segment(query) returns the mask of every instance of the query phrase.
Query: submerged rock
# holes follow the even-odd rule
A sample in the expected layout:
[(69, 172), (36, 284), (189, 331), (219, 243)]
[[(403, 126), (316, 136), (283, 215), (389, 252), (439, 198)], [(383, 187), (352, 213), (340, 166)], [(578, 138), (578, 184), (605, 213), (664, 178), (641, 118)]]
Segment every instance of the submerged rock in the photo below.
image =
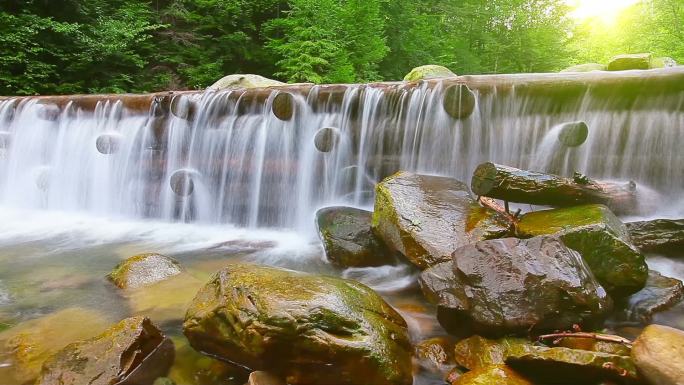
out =
[(395, 385), (412, 383), (411, 362), (411, 351), (406, 324), (402, 317), (377, 294), (362, 284), (348, 280), (256, 265), (234, 264), (222, 269), (198, 293), (188, 310), (183, 326), (185, 335), (195, 349), (225, 360), (231, 361), (253, 370), (267, 370), (284, 377), (289, 384), (360, 384)]
[(372, 223), (373, 230), (385, 243), (389, 249), (400, 253), (419, 268), (423, 269), (451, 259), (451, 255), (458, 247), (482, 240), (505, 236), (508, 231), (507, 225), (498, 213), (480, 206), (472, 197), (466, 185), (452, 178), (415, 174), (407, 172), (400, 172), (387, 178), (377, 185), (375, 205)]
[(573, 72), (583, 72), (604, 71), (607, 69), (606, 65), (595, 63), (588, 63), (582, 64), (572, 66), (565, 69), (561, 71), (562, 73)]
[(572, 207), (547, 210), (528, 213), (522, 216), (516, 228), (517, 235), (523, 238), (551, 234), (557, 234), (567, 246), (580, 253), (596, 278), (610, 294), (620, 297), (635, 293), (644, 287), (648, 274), (648, 268), (643, 255), (631, 244), (630, 239), (626, 226), (606, 207), (602, 205), (584, 205)]
[(651, 252), (668, 254), (673, 255), (684, 255), (684, 220), (656, 219), (658, 220), (635, 222), (627, 223), (626, 225), (634, 245), (644, 252)]
[(131, 257), (121, 262), (117, 266), (108, 276), (117, 287), (124, 289), (133, 289), (153, 284), (182, 273), (178, 262), (168, 257), (154, 253), (146, 253)]
[(413, 69), (404, 77), (404, 81), (415, 81), (433, 79), (438, 78), (442, 78), (455, 77), (456, 75), (446, 67), (438, 65), (424, 65)]
[(632, 357), (638, 368), (640, 373), (652, 384), (663, 385), (681, 385), (684, 378), (684, 331), (660, 325), (648, 325), (634, 343), (632, 350)]
[(263, 77), (264, 76), (249, 74), (232, 74), (234, 75), (229, 75), (222, 78), (206, 89), (215, 91), (224, 90), (246, 89), (255, 88), (278, 86), (286, 85), (286, 83), (281, 82)]
[(611, 354), (559, 347), (552, 348), (535, 346), (530, 351), (521, 353), (513, 353), (507, 358), (506, 363), (519, 372), (540, 383), (567, 384), (578, 384), (595, 383), (603, 381), (614, 381), (618, 383), (632, 384), (638, 382), (638, 375), (633, 360), (628, 356)]
[(609, 62), (607, 67), (608, 71), (638, 70), (646, 70), (651, 68), (651, 63), (652, 55), (649, 53), (642, 53), (640, 54), (632, 54), (618, 55), (613, 57)]
[(20, 383), (30, 382), (38, 377), (43, 362), (66, 345), (79, 340), (90, 338), (100, 333), (109, 326), (109, 322), (103, 315), (96, 311), (82, 308), (69, 308), (32, 320), (21, 323), (5, 331), (0, 333), (0, 351), (4, 351), (12, 362), (13, 366), (5, 368), (0, 366), (0, 378), (13, 379)]
[(166, 375), (173, 362), (174, 356), (173, 343), (162, 334), (160, 330), (145, 317), (133, 317), (121, 321), (98, 336), (91, 339), (70, 344), (61, 350), (45, 362), (36, 385), (80, 385), (84, 384), (95, 385), (150, 385), (159, 377)]
[(502, 364), (503, 365), (491, 365), (479, 368), (475, 370), (466, 373), (458, 377), (455, 381), (451, 382), (452, 385), (534, 385), (533, 383), (510, 367)]
[(319, 210), (316, 214), (318, 231), (324, 247), (327, 258), (334, 264), (343, 267), (355, 267), (378, 266), (389, 263), (393, 260), (382, 243), (372, 232), (371, 227), (372, 213), (364, 210), (348, 207), (328, 207)]
[(455, 346), (455, 360), (457, 364), (470, 370), (475, 370), (486, 366), (504, 364), (509, 355), (516, 353), (519, 354), (530, 351), (531, 344), (527, 339), (509, 337), (496, 340), (489, 339), (479, 336), (473, 336), (460, 341)]
[(437, 316), (440, 323), (450, 333), (460, 335), (479, 334), (489, 336), (500, 336), (512, 333), (526, 334), (533, 330), (567, 330), (575, 324), (594, 326), (604, 319), (612, 304), (604, 289), (597, 283), (578, 254), (565, 246), (559, 239), (551, 237), (538, 237), (526, 240), (511, 238), (484, 241), (461, 247), (453, 253), (453, 260), (436, 265), (421, 274), (420, 285), (427, 299), (438, 306)]
[[(131, 309), (135, 315), (143, 315), (151, 317), (160, 322), (175, 322), (182, 321), (185, 311), (191, 302), (195, 294), (202, 286), (204, 282), (193, 275), (184, 272), (154, 284), (133, 290), (128, 290), (121, 294), (127, 299)], [(199, 272), (192, 272), (199, 276)]]
[(680, 280), (664, 276), (657, 272), (650, 270), (646, 285), (643, 289), (627, 298), (625, 309), (620, 318), (630, 321), (642, 323), (647, 323), (651, 321), (655, 313), (666, 310), (674, 306), (684, 298), (684, 285)]

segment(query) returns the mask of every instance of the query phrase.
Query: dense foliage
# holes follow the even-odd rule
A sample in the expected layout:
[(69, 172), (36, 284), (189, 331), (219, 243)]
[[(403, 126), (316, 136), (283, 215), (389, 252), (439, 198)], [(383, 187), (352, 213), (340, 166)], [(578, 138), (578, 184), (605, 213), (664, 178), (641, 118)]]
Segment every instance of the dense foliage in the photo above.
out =
[(571, 64), (590, 61), (601, 62), (618, 53), (646, 51), (684, 61), (684, 2), (680, 0), (645, 0), (622, 14), (619, 30), (589, 20), (579, 25), (569, 17), (569, 8), (563, 0), (169, 0), (5, 0), (0, 3), (0, 94), (134, 92), (205, 87), (224, 75), (232, 73), (254, 73), (291, 82), (357, 82), (400, 79), (413, 67), (424, 64), (443, 64), (459, 74), (556, 71)]

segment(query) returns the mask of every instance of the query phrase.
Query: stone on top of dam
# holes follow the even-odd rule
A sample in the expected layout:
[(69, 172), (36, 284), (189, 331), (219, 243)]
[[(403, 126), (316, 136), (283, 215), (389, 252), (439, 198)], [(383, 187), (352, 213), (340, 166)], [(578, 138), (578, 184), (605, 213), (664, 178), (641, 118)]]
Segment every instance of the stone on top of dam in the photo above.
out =
[(453, 77), (458, 76), (447, 68), (443, 66), (437, 65), (424, 65), (413, 69), (404, 77), (404, 81), (408, 81), (410, 82), (422, 80), (445, 78)]
[(285, 83), (258, 75), (250, 74), (231, 74), (233, 75), (228, 75), (215, 82), (214, 84), (207, 88), (207, 90), (212, 91), (226, 90), (245, 89), (267, 87), (287, 85)]

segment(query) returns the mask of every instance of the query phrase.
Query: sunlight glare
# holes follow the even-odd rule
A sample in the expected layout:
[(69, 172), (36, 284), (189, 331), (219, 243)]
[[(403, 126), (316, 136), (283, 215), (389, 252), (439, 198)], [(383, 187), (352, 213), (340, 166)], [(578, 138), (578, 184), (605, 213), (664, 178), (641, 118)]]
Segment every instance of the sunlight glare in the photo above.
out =
[(585, 21), (591, 19), (597, 19), (608, 25), (614, 24), (617, 20), (621, 12), (627, 8), (639, 2), (639, 0), (566, 0), (568, 4), (574, 9), (571, 14), (576, 19), (579, 21)]

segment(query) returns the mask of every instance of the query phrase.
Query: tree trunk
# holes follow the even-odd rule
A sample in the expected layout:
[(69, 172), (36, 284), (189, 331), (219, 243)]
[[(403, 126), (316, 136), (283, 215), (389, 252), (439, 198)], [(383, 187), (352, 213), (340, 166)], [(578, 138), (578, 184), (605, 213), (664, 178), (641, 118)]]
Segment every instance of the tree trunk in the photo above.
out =
[(565, 178), (555, 175), (523, 170), (488, 162), (478, 166), (474, 173), (471, 184), (472, 191), (479, 196), (485, 196), (512, 202), (563, 207), (592, 203), (605, 204), (614, 211), (620, 213), (627, 213), (634, 212), (637, 208), (636, 185), (632, 182), (622, 184), (616, 183), (592, 181), (578, 174), (575, 178)]

